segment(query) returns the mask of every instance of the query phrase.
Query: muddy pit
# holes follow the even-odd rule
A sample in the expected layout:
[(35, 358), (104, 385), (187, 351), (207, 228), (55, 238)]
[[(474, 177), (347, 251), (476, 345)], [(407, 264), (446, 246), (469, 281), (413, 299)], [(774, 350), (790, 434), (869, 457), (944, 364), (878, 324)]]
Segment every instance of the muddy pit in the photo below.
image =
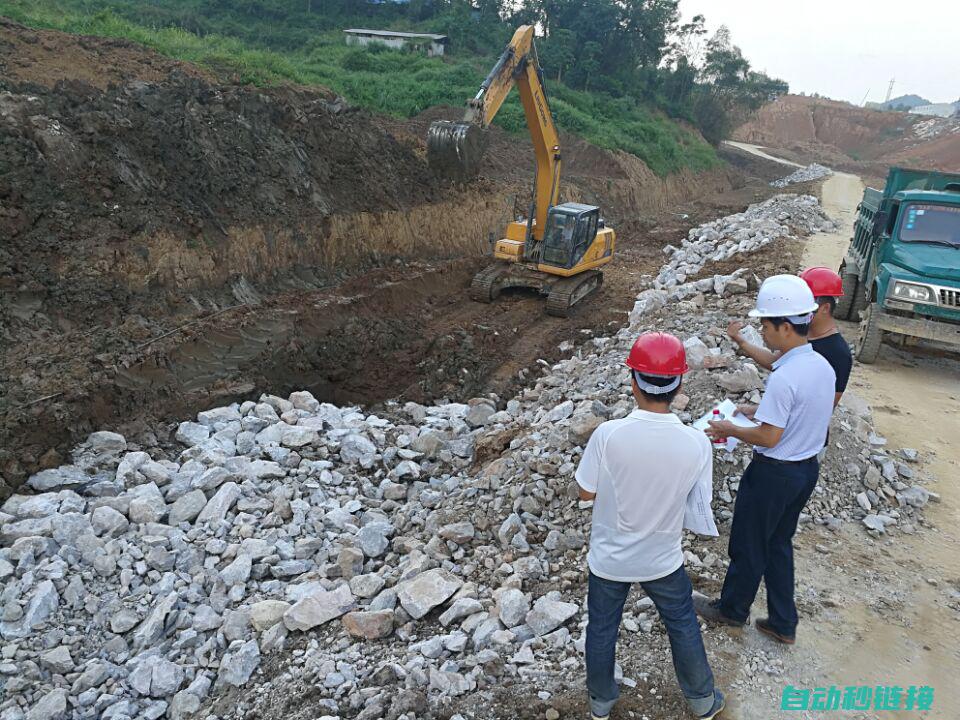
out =
[[(69, 446), (96, 429), (117, 429), (147, 448), (165, 442), (158, 422), (181, 419), (211, 405), (304, 387), (329, 402), (374, 405), (386, 399), (459, 400), (490, 392), (506, 394), (523, 382), (525, 368), (557, 359), (563, 340), (582, 341), (623, 320), (644, 274), (661, 265), (660, 247), (677, 240), (695, 223), (740, 209), (771, 193), (765, 181), (783, 174), (777, 166), (743, 159), (709, 173), (657, 177), (635, 156), (601, 150), (566, 136), (562, 199), (597, 203), (619, 235), (616, 259), (606, 270), (604, 287), (567, 321), (545, 316), (541, 299), (527, 292), (507, 293), (494, 305), (475, 304), (466, 297), (471, 278), (485, 263), (490, 241), (529, 201), (532, 154), (525, 139), (494, 130), (479, 178), (463, 186), (432, 176), (426, 163), (425, 130), (436, 117), (457, 116), (457, 109), (437, 108), (409, 121), (382, 118), (352, 109), (324, 89), (260, 89), (219, 82), (130, 44), (30, 30), (3, 20), (0, 28), (0, 165), (13, 169), (0, 182), (0, 312), (0, 494), (33, 472), (62, 463)], [(94, 84), (87, 71), (94, 55), (107, 80)]]

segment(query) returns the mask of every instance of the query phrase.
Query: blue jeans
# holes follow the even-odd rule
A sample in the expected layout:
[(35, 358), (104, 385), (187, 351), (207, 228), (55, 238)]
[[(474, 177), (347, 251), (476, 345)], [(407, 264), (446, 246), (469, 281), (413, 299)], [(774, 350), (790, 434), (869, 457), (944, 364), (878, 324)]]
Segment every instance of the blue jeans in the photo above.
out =
[[(703, 715), (712, 709), (715, 698), (714, 679), (706, 655), (699, 626), (692, 602), (692, 587), (683, 564), (676, 571), (660, 579), (640, 583), (645, 592), (653, 601), (668, 632), (677, 680), (690, 707), (696, 715)], [(619, 695), (619, 689), (614, 679), (615, 649), (624, 605), (632, 583), (606, 580), (590, 573), (589, 577), (588, 596), (588, 619), (585, 654), (588, 691), (592, 713), (601, 717), (609, 714)]]
[(720, 598), (720, 608), (725, 616), (746, 622), (762, 578), (767, 586), (768, 622), (776, 632), (789, 636), (794, 636), (798, 620), (794, 599), (794, 564), (792, 540), (801, 511), (812, 493), (818, 479), (819, 465), (815, 457), (802, 463), (776, 464), (756, 457), (742, 476), (736, 501), (728, 549), (730, 560)]

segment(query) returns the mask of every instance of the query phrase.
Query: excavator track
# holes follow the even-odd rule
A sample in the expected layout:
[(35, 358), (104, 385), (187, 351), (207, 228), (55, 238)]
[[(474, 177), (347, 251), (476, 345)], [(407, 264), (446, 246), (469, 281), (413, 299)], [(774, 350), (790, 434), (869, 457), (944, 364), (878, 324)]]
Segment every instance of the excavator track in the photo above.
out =
[(565, 278), (554, 283), (547, 299), (546, 310), (547, 314), (558, 317), (569, 317), (574, 306), (601, 287), (603, 278), (602, 273), (597, 270), (591, 270), (569, 278)]
[(486, 303), (490, 303), (499, 295), (500, 289), (498, 281), (507, 269), (498, 263), (490, 266), (482, 270), (475, 275), (471, 284), (470, 291), (471, 298), (476, 301)]

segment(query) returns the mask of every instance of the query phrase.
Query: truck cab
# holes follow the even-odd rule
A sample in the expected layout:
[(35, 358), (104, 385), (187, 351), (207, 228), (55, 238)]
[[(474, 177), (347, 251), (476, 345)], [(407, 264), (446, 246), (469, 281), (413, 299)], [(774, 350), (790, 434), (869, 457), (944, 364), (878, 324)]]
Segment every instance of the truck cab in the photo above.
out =
[(860, 205), (853, 238), (840, 271), (844, 281), (844, 301), (837, 306), (837, 317), (855, 319), (859, 314), (861, 323), (857, 346), (857, 359), (869, 363), (876, 359), (886, 334), (923, 339), (960, 351), (960, 175), (891, 168), (884, 191), (868, 188)]

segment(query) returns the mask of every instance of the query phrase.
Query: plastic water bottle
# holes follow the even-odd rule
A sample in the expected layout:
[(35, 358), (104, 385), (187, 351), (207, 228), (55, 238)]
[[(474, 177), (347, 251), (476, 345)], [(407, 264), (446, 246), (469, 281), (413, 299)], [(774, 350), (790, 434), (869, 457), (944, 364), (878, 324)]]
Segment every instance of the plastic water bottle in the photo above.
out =
[[(716, 438), (713, 442), (714, 447), (718, 448), (725, 449), (727, 440), (726, 436), (721, 438)], [(712, 421), (720, 421), (725, 419), (725, 416), (721, 413), (719, 409), (714, 409), (713, 414)]]

